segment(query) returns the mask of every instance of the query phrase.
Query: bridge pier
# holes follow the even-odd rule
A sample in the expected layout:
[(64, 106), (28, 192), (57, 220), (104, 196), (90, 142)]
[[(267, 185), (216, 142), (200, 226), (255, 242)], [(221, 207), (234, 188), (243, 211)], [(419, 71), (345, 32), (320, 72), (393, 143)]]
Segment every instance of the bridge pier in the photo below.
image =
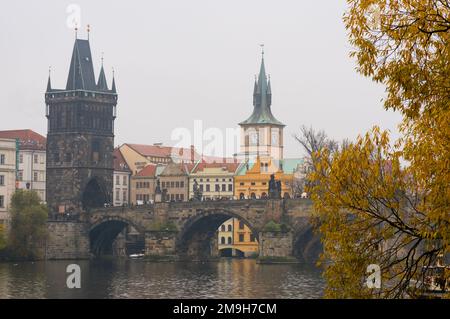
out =
[(52, 259), (56, 260), (69, 259), (86, 259), (90, 258), (89, 226), (87, 223), (74, 221), (75, 222), (61, 221), (47, 221), (48, 236), (45, 249), (45, 259)]
[(178, 232), (176, 231), (145, 231), (145, 256), (150, 259), (175, 259), (176, 251), (176, 240)]
[(288, 262), (297, 262), (297, 259), (293, 255), (293, 236), (292, 232), (278, 232), (260, 231), (259, 234), (259, 256), (258, 261), (261, 263)]

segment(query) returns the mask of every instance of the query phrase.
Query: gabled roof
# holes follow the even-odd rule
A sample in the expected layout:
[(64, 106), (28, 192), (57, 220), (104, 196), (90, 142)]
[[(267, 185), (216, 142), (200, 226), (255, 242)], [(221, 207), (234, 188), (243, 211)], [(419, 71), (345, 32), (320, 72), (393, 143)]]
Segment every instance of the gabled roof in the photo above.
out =
[[(191, 161), (191, 149), (189, 148), (180, 148), (167, 146), (157, 145), (133, 144), (126, 143), (128, 146), (143, 156), (148, 157), (162, 157), (166, 158), (175, 157), (176, 159), (180, 159), (186, 161)], [(193, 160), (198, 159), (199, 155), (194, 151), (194, 159)]]
[(146, 166), (141, 170), (140, 170), (136, 176), (141, 177), (155, 177), (156, 175), (157, 169), (157, 165), (155, 164), (149, 164)]
[(96, 84), (89, 41), (88, 40), (76, 39), (75, 42), (72, 55), (69, 72), (66, 88), (66, 90), (88, 90), (95, 91), (97, 88)]
[(118, 171), (131, 172), (131, 171), (126, 162), (119, 148), (115, 148), (113, 152), (113, 157), (114, 171)]
[(0, 131), (0, 138), (19, 139), (20, 145), (20, 149), (33, 150), (46, 150), (46, 137), (43, 136), (29, 129), (25, 129), (21, 130), (10, 130)]
[(227, 171), (234, 174), (239, 166), (240, 164), (237, 162), (233, 163), (223, 162), (215, 162), (211, 163), (203, 161), (197, 164), (191, 172), (192, 173), (196, 173), (204, 170), (210, 168), (222, 168)]
[(177, 163), (169, 163), (161, 173), (159, 176), (188, 176), (191, 171), (194, 168), (195, 164)]

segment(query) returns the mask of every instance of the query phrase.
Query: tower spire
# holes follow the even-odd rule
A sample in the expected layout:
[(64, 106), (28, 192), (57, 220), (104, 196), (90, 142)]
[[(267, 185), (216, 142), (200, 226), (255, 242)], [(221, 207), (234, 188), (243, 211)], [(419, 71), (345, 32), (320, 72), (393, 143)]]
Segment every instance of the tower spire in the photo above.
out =
[(112, 71), (113, 75), (112, 84), (112, 90), (111, 88), (112, 93), (117, 93), (116, 89), (115, 78), (115, 71), (113, 67)]
[(103, 59), (104, 61), (103, 53), (102, 51), (101, 64), (101, 68), (97, 84), (97, 88), (100, 90), (104, 91), (108, 91), (108, 87), (104, 70)]
[(48, 78), (47, 88), (46, 92), (50, 92), (52, 90), (51, 85), (51, 66), (49, 66), (49, 68), (48, 73), (49, 71)]

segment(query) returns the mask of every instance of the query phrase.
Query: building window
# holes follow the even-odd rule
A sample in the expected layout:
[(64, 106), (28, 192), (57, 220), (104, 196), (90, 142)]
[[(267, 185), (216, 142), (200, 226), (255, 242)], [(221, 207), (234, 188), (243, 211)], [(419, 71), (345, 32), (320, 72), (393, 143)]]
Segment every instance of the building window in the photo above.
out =
[(202, 183), (199, 187), (200, 191), (203, 192), (204, 188)]
[(23, 161), (23, 154), (20, 154), (19, 157), (19, 163), (21, 163), (22, 165)]
[(4, 196), (2, 195), (0, 195), (0, 208), (4, 208)]
[(221, 237), (221, 244), (225, 244), (225, 237)]
[(250, 234), (250, 240), (251, 242), (255, 242), (256, 240), (255, 236), (252, 234)]
[(5, 163), (5, 155), (4, 154), (0, 154), (0, 165), (4, 165)]
[(34, 164), (38, 164), (38, 155), (36, 154), (35, 153), (33, 157), (34, 163)]
[(123, 190), (123, 201), (126, 202), (127, 200), (127, 191), (125, 190)]
[(19, 171), (18, 172), (18, 181), (22, 181), (23, 179), (23, 171), (21, 170)]
[(240, 230), (244, 229), (244, 222), (243, 221), (239, 221), (239, 229), (242, 229)]
[(221, 231), (224, 232), (225, 232), (225, 228), (226, 230), (225, 225), (221, 225)]
[(120, 176), (118, 175), (116, 175), (116, 185), (120, 185)]
[(215, 186), (215, 190), (216, 192), (220, 192), (220, 185), (216, 184)]
[(123, 184), (125, 187), (128, 183), (127, 180), (127, 176), (123, 176)]
[(228, 244), (231, 245), (232, 243), (232, 237), (228, 237)]
[(170, 182), (170, 187), (173, 188), (174, 188), (175, 183), (173, 182), (174, 181)]
[(179, 181), (175, 182), (175, 187), (178, 188), (180, 187), (180, 183), (178, 182)]
[(181, 201), (184, 201), (184, 194), (180, 194), (180, 197)]
[(54, 153), (54, 161), (56, 162), (60, 162), (60, 158), (59, 153)]
[(5, 176), (4, 175), (0, 175), (0, 186), (4, 186)]
[(166, 186), (166, 183), (164, 182), (161, 183), (163, 190)]
[[(116, 189), (116, 200), (119, 201), (120, 199), (120, 189)], [(137, 200), (140, 200), (138, 198), (138, 194), (137, 196)]]
[(38, 172), (33, 172), (33, 180), (34, 182), (38, 182)]
[(42, 154), (40, 157), (40, 163), (43, 164), (44, 164), (44, 157)]
[(226, 184), (222, 184), (222, 192), (226, 192)]
[(70, 153), (66, 153), (65, 156), (65, 162), (71, 162), (72, 160), (72, 154)]
[(228, 231), (231, 232), (232, 230), (232, 225), (228, 225)]
[(257, 184), (255, 182), (251, 182), (251, 186), (255, 186)]
[(232, 184), (228, 184), (228, 191), (231, 192), (233, 191), (233, 185)]
[(180, 187), (183, 188), (184, 188), (184, 181), (181, 181), (180, 183)]
[(206, 192), (210, 192), (210, 184), (207, 184), (206, 187)]
[(244, 186), (246, 184), (244, 182), (240, 182), (240, 186)]
[(239, 234), (239, 242), (244, 242), (244, 234)]
[(92, 144), (92, 161), (97, 162), (99, 161), (100, 157), (100, 145), (99, 141), (93, 141)]

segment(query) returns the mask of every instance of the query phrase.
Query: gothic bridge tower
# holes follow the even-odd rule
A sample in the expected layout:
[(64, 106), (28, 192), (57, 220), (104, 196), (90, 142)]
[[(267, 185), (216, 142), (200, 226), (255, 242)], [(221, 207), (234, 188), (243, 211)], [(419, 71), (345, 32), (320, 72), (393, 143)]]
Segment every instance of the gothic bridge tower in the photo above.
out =
[(67, 82), (65, 89), (53, 89), (49, 78), (45, 95), (46, 109), (46, 116), (48, 120), (46, 186), (47, 202), (51, 212), (78, 212), (85, 211), (90, 208), (101, 207), (112, 201), (113, 173), (114, 123), (116, 114), (117, 95), (114, 76), (112, 82), (112, 89), (108, 88), (102, 61), (101, 69), (96, 83), (89, 40), (76, 39), (73, 50)]

